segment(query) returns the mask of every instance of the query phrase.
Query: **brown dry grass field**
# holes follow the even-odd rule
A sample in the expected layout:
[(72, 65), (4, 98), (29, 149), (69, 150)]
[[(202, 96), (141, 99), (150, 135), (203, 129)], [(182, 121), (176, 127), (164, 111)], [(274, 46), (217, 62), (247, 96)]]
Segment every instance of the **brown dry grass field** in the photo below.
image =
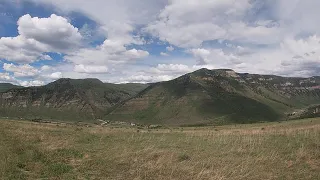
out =
[(210, 179), (214, 180), (233, 179), (290, 179), (294, 180), (301, 179), (320, 179), (320, 118), (275, 123), (266, 123), (247, 125), (235, 125), (214, 127), (178, 128), (150, 130), (125, 127), (82, 127), (70, 125), (43, 124), (23, 121), (0, 120), (0, 179), (82, 179), (161, 179), (165, 180), (172, 179)]

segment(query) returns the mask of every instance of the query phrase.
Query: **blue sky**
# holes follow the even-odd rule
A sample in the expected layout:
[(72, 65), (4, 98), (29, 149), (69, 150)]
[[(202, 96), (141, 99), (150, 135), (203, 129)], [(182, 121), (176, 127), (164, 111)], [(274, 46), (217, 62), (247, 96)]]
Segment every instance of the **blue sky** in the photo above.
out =
[(34, 86), (46, 84), (60, 78), (98, 78), (105, 82), (119, 83), (138, 82), (144, 83), (168, 80), (204, 67), (209, 69), (226, 68), (233, 69), (238, 72), (243, 72), (280, 75), (287, 76), (311, 76), (320, 75), (320, 26), (316, 19), (320, 14), (317, 8), (320, 2), (315, 0), (201, 0), (102, 0), (1, 0), (0, 6), (0, 81), (27, 86)]

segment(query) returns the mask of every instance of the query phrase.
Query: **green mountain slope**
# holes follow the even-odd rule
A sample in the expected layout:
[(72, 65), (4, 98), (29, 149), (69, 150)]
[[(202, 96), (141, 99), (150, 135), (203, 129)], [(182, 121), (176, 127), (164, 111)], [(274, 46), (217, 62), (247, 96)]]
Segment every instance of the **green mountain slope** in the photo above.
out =
[(18, 117), (30, 119), (47, 119), (73, 121), (89, 121), (93, 122), (97, 119), (102, 119), (116, 121), (134, 122), (148, 124), (186, 125), (205, 124), (216, 124), (247, 123), (265, 121), (275, 121), (289, 119), (295, 119), (303, 117), (314, 117), (319, 116), (320, 94), (320, 77), (300, 78), (292, 78), (268, 75), (237, 73), (231, 70), (225, 69), (215, 70), (201, 69), (170, 81), (157, 83), (149, 85), (137, 84), (114, 84), (104, 83), (97, 79), (74, 80), (70, 79), (61, 79), (44, 86), (23, 88), (7, 84), (0, 84), (0, 117)]
[(105, 118), (109, 120), (130, 121), (151, 124), (169, 124), (173, 125), (190, 124), (206, 124), (211, 123), (216, 124), (239, 123), (245, 123), (263, 121), (275, 121), (288, 118), (288, 114), (298, 109), (307, 107), (320, 101), (319, 78), (287, 78), (276, 76), (270, 76), (246, 74), (238, 74), (231, 70), (224, 69), (220, 70), (214, 70), (202, 69), (183, 76), (171, 81), (153, 84), (133, 98), (119, 105), (110, 113)]
[(104, 83), (97, 79), (87, 79), (81, 80), (65, 79), (61, 79), (44, 86), (13, 89), (0, 94), (0, 115), (3, 117), (19, 117), (35, 119), (36, 118), (81, 121), (85, 121), (92, 120), (103, 117), (107, 110), (116, 104), (129, 98), (136, 94), (143, 89), (146, 88), (146, 85), (140, 84), (125, 84), (121, 85)]
[(8, 83), (0, 83), (0, 93), (3, 92), (5, 92), (11, 89), (18, 88), (22, 88), (22, 86), (19, 86)]

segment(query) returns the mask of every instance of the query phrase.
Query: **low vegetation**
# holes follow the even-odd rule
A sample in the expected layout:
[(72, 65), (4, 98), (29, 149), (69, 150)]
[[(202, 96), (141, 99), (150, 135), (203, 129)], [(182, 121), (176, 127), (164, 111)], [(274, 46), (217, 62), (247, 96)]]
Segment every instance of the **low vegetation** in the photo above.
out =
[(276, 123), (267, 123), (247, 125), (236, 125), (213, 127), (181, 127), (161, 129), (140, 129), (125, 127), (103, 127), (97, 126), (89, 127), (61, 124), (46, 124), (22, 121), (0, 120), (0, 179), (295, 179), (320, 179), (320, 118)]

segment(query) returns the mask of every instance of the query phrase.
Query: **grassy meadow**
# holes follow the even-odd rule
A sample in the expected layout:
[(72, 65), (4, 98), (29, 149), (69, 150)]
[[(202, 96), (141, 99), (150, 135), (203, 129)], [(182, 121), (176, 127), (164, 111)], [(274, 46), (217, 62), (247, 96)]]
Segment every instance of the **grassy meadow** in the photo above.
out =
[(103, 127), (97, 126), (85, 127), (63, 124), (45, 124), (23, 121), (0, 120), (0, 179), (51, 179), (151, 179), (181, 179), (185, 180), (204, 179), (220, 180), (229, 179), (290, 179), (294, 180), (301, 179), (320, 179), (320, 118), (276, 123), (266, 123), (246, 125), (236, 125), (212, 127), (152, 129), (152, 130), (127, 127)]

